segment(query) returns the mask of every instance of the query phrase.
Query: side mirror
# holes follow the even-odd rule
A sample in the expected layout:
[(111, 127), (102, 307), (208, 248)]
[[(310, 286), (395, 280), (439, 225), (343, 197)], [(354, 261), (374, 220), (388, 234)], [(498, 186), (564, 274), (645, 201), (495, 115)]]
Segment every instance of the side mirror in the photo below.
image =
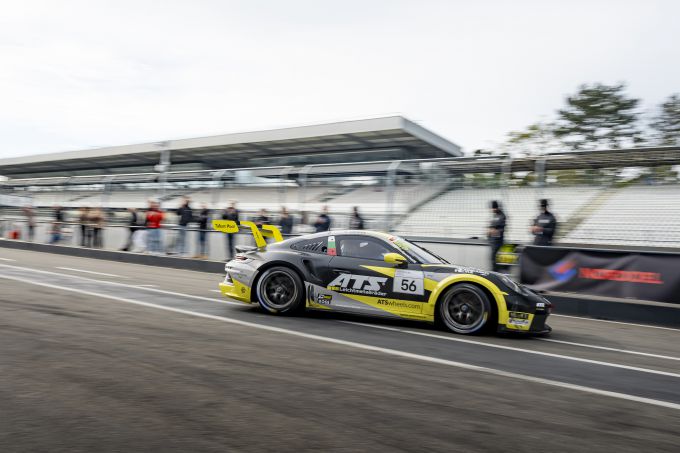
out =
[(400, 254), (396, 253), (388, 253), (384, 255), (384, 260), (386, 263), (399, 264), (399, 265), (404, 264), (408, 261), (407, 260), (406, 258)]

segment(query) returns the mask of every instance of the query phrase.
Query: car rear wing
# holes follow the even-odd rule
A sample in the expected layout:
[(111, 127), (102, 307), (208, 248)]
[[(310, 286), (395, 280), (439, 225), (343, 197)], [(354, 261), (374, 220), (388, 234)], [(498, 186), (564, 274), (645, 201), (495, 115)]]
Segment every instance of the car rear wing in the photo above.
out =
[(266, 248), (267, 243), (265, 238), (273, 238), (275, 242), (283, 241), (283, 237), (278, 227), (271, 225), (263, 225), (259, 228), (253, 221), (239, 221), (239, 222), (227, 220), (212, 220), (213, 229), (229, 234), (239, 233), (239, 226), (245, 227), (249, 228), (255, 240), (255, 242), (258, 248)]

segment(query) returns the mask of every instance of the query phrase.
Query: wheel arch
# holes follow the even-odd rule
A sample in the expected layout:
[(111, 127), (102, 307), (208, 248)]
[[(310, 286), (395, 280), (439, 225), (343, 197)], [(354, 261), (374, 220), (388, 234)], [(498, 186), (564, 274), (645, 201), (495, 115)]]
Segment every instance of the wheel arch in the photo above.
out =
[[(285, 267), (290, 269), (294, 271), (300, 278), (304, 286), (306, 281), (304, 274), (293, 264), (289, 262), (280, 260), (273, 260), (265, 263), (261, 266), (257, 268), (255, 275), (252, 280), (251, 289), (251, 297), (250, 295), (251, 302), (257, 302), (257, 293), (256, 289), (260, 278), (265, 271), (273, 267)], [(306, 291), (304, 287), (303, 290)]]
[(504, 293), (492, 282), (484, 277), (472, 274), (462, 274), (450, 276), (446, 278), (437, 284), (430, 296), (429, 302), (433, 308), (433, 314), (436, 322), (438, 315), (438, 307), (444, 292), (451, 287), (458, 284), (465, 283), (471, 284), (481, 289), (488, 296), (490, 301), (494, 302), (495, 314), (497, 325), (505, 325), (508, 318), (508, 313)]

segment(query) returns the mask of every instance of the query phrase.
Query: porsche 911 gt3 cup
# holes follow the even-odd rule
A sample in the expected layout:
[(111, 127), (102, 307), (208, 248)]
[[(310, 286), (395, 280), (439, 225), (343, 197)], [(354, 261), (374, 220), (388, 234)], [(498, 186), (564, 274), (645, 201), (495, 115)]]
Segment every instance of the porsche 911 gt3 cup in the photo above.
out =
[[(323, 232), (284, 240), (276, 227), (267, 224), (259, 228), (252, 222), (216, 221), (212, 222), (215, 229), (228, 233), (238, 232), (239, 226), (251, 229), (257, 246), (242, 250), (225, 266), (226, 277), (219, 286), (223, 295), (249, 304), (257, 303), (269, 313), (284, 315), (298, 313), (307, 309), (425, 321), (439, 324), (456, 333), (471, 334), (487, 330), (504, 332), (546, 333), (551, 330), (546, 321), (551, 309), (550, 302), (504, 275), (455, 265), (420, 246), (395, 235), (373, 231), (353, 230)], [(274, 242), (267, 244), (265, 237), (271, 238)]]

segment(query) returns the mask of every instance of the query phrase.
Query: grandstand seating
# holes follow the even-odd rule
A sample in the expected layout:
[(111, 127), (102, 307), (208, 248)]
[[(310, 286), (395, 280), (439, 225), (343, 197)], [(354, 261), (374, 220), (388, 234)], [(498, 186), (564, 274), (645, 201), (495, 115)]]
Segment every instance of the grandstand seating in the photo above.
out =
[(623, 245), (639, 245), (661, 247), (680, 247), (680, 185), (641, 186), (635, 185), (617, 190), (593, 213), (564, 238), (564, 242)]
[(531, 240), (529, 229), (532, 219), (536, 216), (538, 208), (538, 200), (545, 197), (551, 201), (551, 209), (559, 220), (564, 222), (596, 196), (600, 189), (588, 186), (575, 186), (571, 187), (552, 187), (540, 188), (526, 187), (505, 189), (475, 188), (451, 190), (427, 203), (414, 211), (397, 226), (399, 233), (423, 236), (434, 236), (456, 238), (486, 237), (486, 229), (490, 220), (490, 201), (499, 199), (508, 217), (506, 240), (516, 242), (526, 242)]

